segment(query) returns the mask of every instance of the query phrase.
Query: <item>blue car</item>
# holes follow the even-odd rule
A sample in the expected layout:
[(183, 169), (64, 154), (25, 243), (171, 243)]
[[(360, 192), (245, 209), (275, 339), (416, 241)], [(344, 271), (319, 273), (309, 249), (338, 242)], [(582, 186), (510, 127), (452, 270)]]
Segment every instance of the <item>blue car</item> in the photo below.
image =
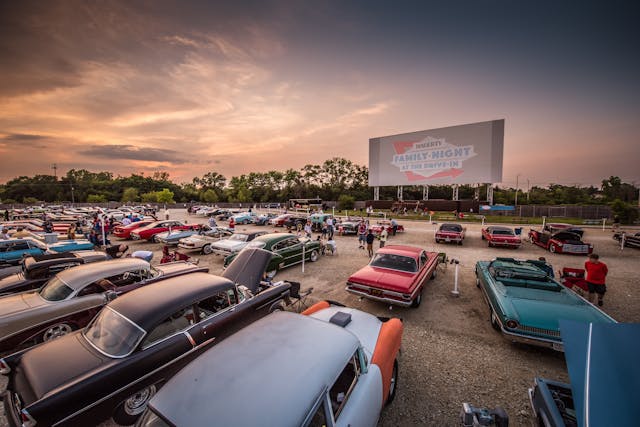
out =
[(45, 244), (34, 239), (28, 238), (16, 239), (0, 240), (0, 264), (18, 264), (25, 254), (31, 256), (44, 254), (48, 249)]
[(74, 251), (93, 250), (95, 245), (88, 240), (84, 239), (77, 239), (73, 240), (62, 240), (48, 245), (48, 250), (56, 253)]
[(256, 214), (252, 212), (244, 212), (233, 215), (234, 222), (237, 224), (242, 224), (246, 225), (247, 224), (254, 223), (254, 222), (256, 218)]

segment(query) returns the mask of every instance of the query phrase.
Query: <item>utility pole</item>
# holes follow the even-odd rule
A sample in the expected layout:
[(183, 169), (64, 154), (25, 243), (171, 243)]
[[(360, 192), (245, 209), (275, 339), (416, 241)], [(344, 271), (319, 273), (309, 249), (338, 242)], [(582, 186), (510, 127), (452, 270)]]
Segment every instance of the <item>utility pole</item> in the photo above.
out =
[(56, 179), (57, 181), (57, 165), (58, 164), (54, 163), (51, 168), (52, 168), (54, 172), (54, 176)]
[(515, 207), (517, 207), (518, 193), (519, 178), (520, 174), (517, 174), (516, 179), (515, 197)]
[(527, 179), (527, 204), (529, 203), (530, 197), (530, 181), (531, 180)]

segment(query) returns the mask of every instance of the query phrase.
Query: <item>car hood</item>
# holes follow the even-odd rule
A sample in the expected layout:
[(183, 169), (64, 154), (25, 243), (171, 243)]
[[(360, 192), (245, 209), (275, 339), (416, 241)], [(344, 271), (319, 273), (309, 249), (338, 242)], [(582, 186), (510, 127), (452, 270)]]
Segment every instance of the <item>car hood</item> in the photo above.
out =
[[(20, 364), (25, 376), (37, 399), (57, 388), (77, 378), (86, 374), (104, 364), (105, 360), (110, 360), (91, 348), (82, 335), (82, 331), (77, 331), (71, 334), (52, 340), (44, 345), (38, 346), (28, 351), (22, 356)], [(55, 369), (52, 369), (52, 363), (55, 359)]]
[[(524, 325), (538, 328), (554, 330), (559, 330), (559, 320), (561, 319), (585, 322), (604, 323), (616, 322), (594, 306), (581, 299), (572, 299), (562, 292), (552, 292), (557, 297), (553, 299), (549, 298), (534, 299), (533, 297), (513, 297), (509, 302), (520, 323)], [(539, 291), (545, 293), (549, 291)]]
[(191, 263), (185, 262), (177, 262), (173, 263), (160, 264), (154, 267), (164, 276), (171, 275), (191, 270), (195, 271), (198, 270), (202, 270), (202, 267), (198, 267), (197, 265)]
[(415, 273), (406, 272), (376, 267), (366, 266), (348, 278), (349, 282), (359, 283), (364, 285), (387, 290), (404, 293), (411, 291), (411, 286), (414, 281)]
[(12, 291), (13, 287), (29, 280), (25, 279), (22, 273), (15, 273), (0, 279), (0, 293)]

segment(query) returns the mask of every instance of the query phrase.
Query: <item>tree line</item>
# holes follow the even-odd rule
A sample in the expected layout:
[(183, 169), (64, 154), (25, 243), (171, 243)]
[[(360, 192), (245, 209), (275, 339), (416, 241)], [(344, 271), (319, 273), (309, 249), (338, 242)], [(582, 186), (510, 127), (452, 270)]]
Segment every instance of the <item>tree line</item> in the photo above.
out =
[[(135, 174), (126, 177), (116, 176), (110, 172), (91, 172), (84, 169), (71, 169), (62, 177), (48, 175), (20, 176), (0, 186), (0, 199), (1, 203), (76, 202), (97, 203), (111, 201), (130, 203), (179, 203), (202, 202), (211, 204), (225, 202), (257, 203), (264, 202), (283, 202), (293, 198), (316, 198), (346, 202), (373, 199), (373, 189), (368, 186), (368, 168), (343, 158), (336, 157), (325, 161), (321, 164), (309, 164), (298, 170), (254, 172), (228, 178), (215, 171), (207, 172), (203, 176), (193, 178), (192, 182), (179, 184), (171, 181), (168, 172), (156, 172), (151, 175)], [(565, 204), (616, 204), (618, 209), (637, 207), (639, 189), (635, 185), (623, 182), (619, 177), (612, 176), (603, 180), (601, 187), (552, 184), (546, 187), (534, 186), (526, 192), (518, 188), (518, 204), (560, 205)], [(494, 203), (511, 205), (515, 203), (517, 189), (505, 187), (494, 187)], [(429, 185), (429, 199), (452, 199), (452, 187), (448, 185)], [(478, 189), (471, 185), (460, 185), (459, 190), (459, 199), (471, 199), (479, 189), (480, 200), (485, 199), (486, 191), (485, 185)], [(423, 196), (423, 186), (407, 186), (403, 188), (404, 200), (421, 200)], [(380, 187), (380, 200), (394, 200), (397, 196), (396, 187)]]

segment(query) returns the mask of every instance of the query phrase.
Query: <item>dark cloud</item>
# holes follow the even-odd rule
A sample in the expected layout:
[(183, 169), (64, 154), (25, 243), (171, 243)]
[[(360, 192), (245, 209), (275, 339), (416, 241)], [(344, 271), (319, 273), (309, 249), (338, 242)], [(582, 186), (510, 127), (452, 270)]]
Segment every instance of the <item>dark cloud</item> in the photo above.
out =
[(80, 154), (92, 157), (115, 160), (139, 160), (144, 161), (167, 162), (175, 164), (183, 164), (187, 162), (183, 155), (177, 151), (165, 149), (138, 147), (131, 145), (103, 145), (96, 146), (80, 151)]
[(28, 134), (12, 133), (2, 138), (3, 140), (10, 141), (34, 141), (41, 140), (47, 138), (46, 136), (34, 134)]

